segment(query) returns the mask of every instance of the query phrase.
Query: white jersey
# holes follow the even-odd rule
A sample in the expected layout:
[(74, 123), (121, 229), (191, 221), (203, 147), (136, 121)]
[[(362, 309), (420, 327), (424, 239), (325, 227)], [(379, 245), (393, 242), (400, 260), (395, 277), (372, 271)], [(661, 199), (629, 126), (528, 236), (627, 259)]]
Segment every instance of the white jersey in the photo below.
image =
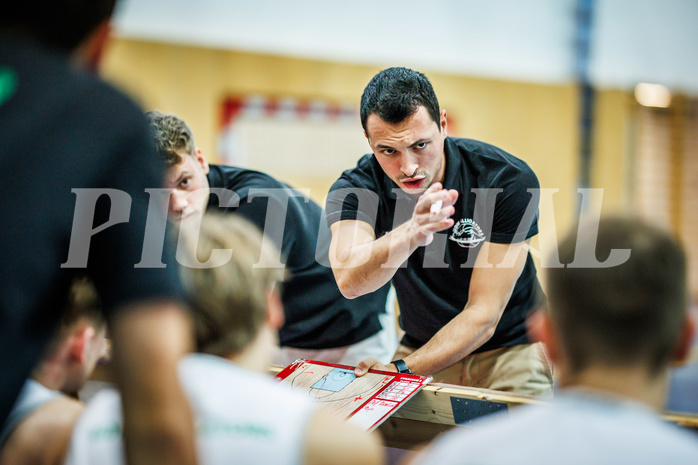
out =
[(625, 464), (642, 465), (668, 464), (675, 465), (698, 465), (698, 438), (694, 433), (663, 421), (646, 406), (632, 401), (566, 388), (547, 405), (518, 407), (510, 413), (502, 412), (477, 420), (469, 428), (457, 428), (441, 436), (416, 463), (446, 465), (476, 464), (481, 465), (515, 464), (520, 465), (621, 465)]
[[(201, 354), (194, 354), (183, 359), (179, 367), (180, 379), (195, 415), (199, 461), (203, 465), (234, 464), (238, 465), (267, 463), (277, 465), (300, 465), (307, 423), (315, 408), (313, 403), (300, 396), (282, 389), (266, 376), (243, 369), (222, 358)], [(120, 395), (115, 390), (108, 389), (100, 392), (91, 400), (74, 431), (66, 463), (70, 465), (124, 465)]]

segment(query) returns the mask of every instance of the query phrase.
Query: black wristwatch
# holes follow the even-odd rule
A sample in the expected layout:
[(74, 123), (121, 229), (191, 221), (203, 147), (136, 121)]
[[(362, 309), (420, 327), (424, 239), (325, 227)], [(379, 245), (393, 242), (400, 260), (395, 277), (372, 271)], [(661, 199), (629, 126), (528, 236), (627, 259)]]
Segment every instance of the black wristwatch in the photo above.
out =
[(403, 374), (413, 374), (412, 372), (402, 358), (391, 362), (397, 368), (397, 372)]

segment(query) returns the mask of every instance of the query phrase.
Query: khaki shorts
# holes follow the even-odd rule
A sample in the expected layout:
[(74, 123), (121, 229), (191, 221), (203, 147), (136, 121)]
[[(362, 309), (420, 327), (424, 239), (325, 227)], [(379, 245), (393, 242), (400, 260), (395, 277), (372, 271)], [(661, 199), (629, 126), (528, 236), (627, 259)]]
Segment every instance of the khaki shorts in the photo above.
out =
[[(553, 370), (542, 343), (537, 343), (503, 347), (480, 353), (471, 354), (453, 365), (432, 375), (435, 382), (452, 384), (539, 396), (553, 396)], [(402, 359), (416, 350), (400, 344), (393, 359)]]

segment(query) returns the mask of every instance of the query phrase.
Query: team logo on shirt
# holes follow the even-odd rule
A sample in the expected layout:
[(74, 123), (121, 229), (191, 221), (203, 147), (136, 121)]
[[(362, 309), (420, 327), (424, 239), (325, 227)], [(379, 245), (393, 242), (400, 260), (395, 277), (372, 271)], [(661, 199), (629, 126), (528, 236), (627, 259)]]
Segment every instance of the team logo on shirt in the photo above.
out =
[(485, 240), (485, 236), (482, 231), (479, 225), (471, 219), (467, 218), (463, 218), (456, 223), (453, 228), (449, 239), (455, 242), (460, 246), (464, 248), (473, 248), (475, 247)]

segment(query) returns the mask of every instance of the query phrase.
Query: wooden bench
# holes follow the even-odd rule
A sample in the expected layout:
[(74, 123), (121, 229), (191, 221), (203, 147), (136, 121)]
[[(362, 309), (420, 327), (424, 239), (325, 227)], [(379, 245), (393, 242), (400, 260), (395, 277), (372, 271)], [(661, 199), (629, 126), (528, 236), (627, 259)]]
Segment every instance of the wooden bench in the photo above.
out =
[[(437, 383), (432, 383), (425, 387), (378, 428), (387, 446), (403, 449), (413, 449), (434, 439), (437, 435), (454, 427), (477, 427), (477, 423), (471, 423), (477, 418), (500, 410), (514, 408), (522, 405), (548, 402), (548, 399), (484, 389)], [(698, 415), (670, 412), (664, 412), (663, 419), (698, 431)], [(91, 379), (111, 381), (106, 367), (99, 367)], [(283, 368), (279, 366), (272, 366), (269, 371), (271, 375), (277, 375)]]
[[(522, 405), (550, 402), (546, 399), (491, 390), (435, 383), (431, 383), (417, 394), (380, 426), (379, 430), (384, 438), (386, 445), (404, 449), (413, 449), (424, 443), (431, 441), (439, 434), (454, 427), (477, 427), (477, 423), (471, 423), (477, 418), (500, 410), (512, 408)], [(663, 415), (664, 419), (698, 431), (698, 415), (668, 412)]]
[[(431, 383), (418, 393), (378, 428), (387, 446), (404, 449), (413, 449), (434, 439), (437, 435), (454, 427), (478, 427), (472, 421), (484, 415), (526, 404), (538, 404), (551, 401), (548, 399), (485, 389), (437, 383)], [(698, 415), (669, 412), (663, 414), (665, 420), (673, 422), (681, 426), (698, 430)], [(274, 375), (280, 372), (283, 367), (273, 366), (269, 371)]]

